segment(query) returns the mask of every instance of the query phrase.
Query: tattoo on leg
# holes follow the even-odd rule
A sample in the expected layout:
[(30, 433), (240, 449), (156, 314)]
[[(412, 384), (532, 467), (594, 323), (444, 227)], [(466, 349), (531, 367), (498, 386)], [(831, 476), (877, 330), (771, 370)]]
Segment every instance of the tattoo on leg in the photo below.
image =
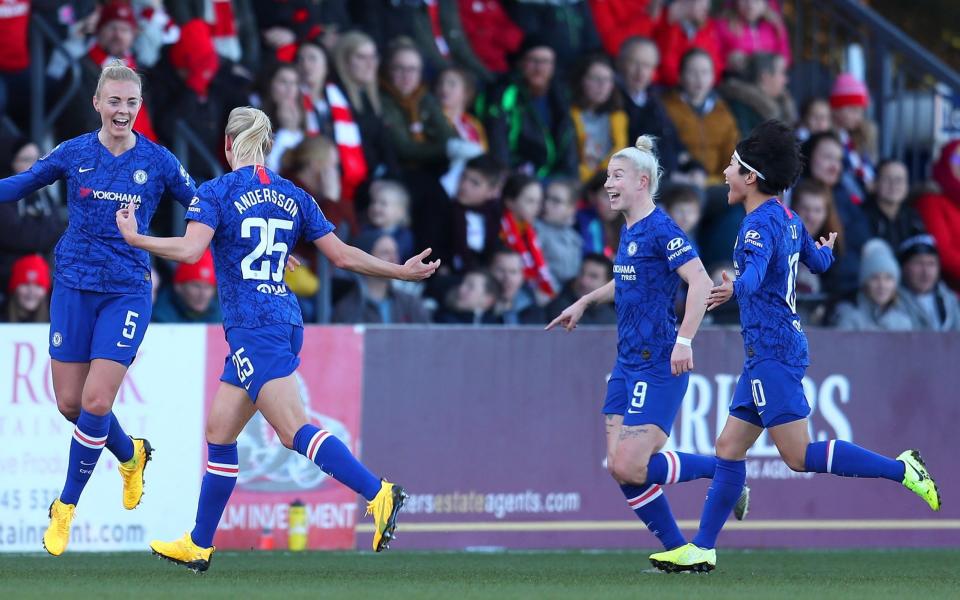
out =
[(622, 440), (630, 438), (640, 437), (649, 432), (648, 428), (640, 426), (642, 427), (622, 427), (620, 434), (619, 439)]

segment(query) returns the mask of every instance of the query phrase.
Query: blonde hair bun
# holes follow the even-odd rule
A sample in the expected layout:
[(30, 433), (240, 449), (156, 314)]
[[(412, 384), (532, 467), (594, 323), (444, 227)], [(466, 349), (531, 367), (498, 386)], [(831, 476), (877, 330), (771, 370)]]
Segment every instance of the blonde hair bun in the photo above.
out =
[(652, 136), (646, 135), (642, 135), (637, 138), (635, 143), (635, 147), (641, 151), (649, 153), (653, 153), (655, 149), (655, 138)]

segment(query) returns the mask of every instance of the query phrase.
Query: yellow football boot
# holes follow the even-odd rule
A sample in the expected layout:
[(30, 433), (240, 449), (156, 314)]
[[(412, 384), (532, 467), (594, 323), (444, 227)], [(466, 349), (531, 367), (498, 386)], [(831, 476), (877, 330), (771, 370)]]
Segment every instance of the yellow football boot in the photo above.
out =
[(688, 571), (705, 573), (714, 570), (716, 566), (716, 549), (703, 549), (691, 543), (688, 543), (675, 549), (653, 554), (648, 557), (655, 568), (670, 573), (684, 572)]
[(76, 505), (72, 504), (64, 504), (58, 498), (51, 504), (49, 511), (50, 523), (43, 536), (43, 546), (51, 555), (58, 556), (62, 554), (68, 545), (71, 525), (76, 509)]
[(172, 562), (186, 567), (198, 573), (205, 572), (209, 567), (215, 547), (203, 548), (196, 545), (193, 541), (188, 531), (183, 537), (171, 542), (166, 542), (155, 540), (150, 543), (150, 547), (154, 555)]
[(394, 532), (396, 528), (398, 514), (407, 497), (406, 491), (398, 485), (382, 480), (381, 489), (373, 500), (368, 502), (366, 514), (373, 515), (375, 523), (375, 529), (372, 546), (375, 553), (389, 548), (389, 544), (394, 538)]
[(933, 511), (939, 511), (941, 506), (941, 496), (938, 488), (934, 480), (928, 471), (925, 464), (917, 450), (908, 450), (903, 452), (896, 458), (905, 464), (904, 478), (902, 484), (926, 501)]

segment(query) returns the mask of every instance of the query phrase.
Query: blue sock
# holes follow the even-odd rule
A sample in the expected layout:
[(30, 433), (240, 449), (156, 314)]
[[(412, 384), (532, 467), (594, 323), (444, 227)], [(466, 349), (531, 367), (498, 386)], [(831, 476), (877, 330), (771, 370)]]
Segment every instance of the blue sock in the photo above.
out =
[(735, 461), (724, 460), (717, 457), (716, 471), (706, 499), (701, 517), (699, 530), (692, 543), (702, 548), (714, 548), (719, 533), (740, 496), (746, 479), (745, 460)]
[(716, 458), (712, 456), (705, 456), (671, 451), (654, 454), (648, 464), (647, 483), (660, 484), (670, 484), (704, 478), (712, 478), (716, 467)]
[(203, 548), (211, 547), (216, 529), (236, 483), (238, 472), (238, 452), (236, 443), (221, 445), (208, 442), (208, 454), (207, 469), (202, 481), (195, 524), (191, 537), (194, 543)]
[(884, 478), (898, 482), (903, 482), (905, 465), (899, 461), (885, 457), (851, 443), (839, 440), (832, 440), (823, 442), (813, 442), (808, 445), (805, 456), (805, 468), (807, 472), (829, 473), (846, 477)]
[(109, 431), (105, 447), (116, 457), (119, 462), (127, 462), (133, 457), (134, 449), (132, 439), (124, 432), (117, 419), (115, 413), (110, 413), (111, 418)]
[(83, 490), (93, 471), (106, 442), (110, 424), (110, 414), (100, 416), (81, 410), (80, 414), (75, 427), (70, 447), (67, 477), (59, 499), (64, 503), (76, 505)]
[(650, 530), (661, 542), (665, 549), (669, 550), (684, 545), (686, 542), (678, 527), (671, 510), (667, 499), (659, 485), (649, 484), (637, 486), (627, 484), (619, 486), (627, 499), (628, 505)]
[(361, 495), (368, 501), (372, 501), (381, 488), (381, 481), (352, 455), (349, 449), (338, 439), (327, 431), (307, 423), (299, 429), (294, 438), (294, 449), (319, 466), (323, 471)]

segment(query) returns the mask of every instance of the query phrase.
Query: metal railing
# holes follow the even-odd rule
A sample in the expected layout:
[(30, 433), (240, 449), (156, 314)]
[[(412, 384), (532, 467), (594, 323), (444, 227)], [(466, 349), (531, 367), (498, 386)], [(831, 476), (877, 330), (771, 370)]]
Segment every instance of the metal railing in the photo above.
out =
[[(30, 84), (32, 103), (30, 110), (30, 138), (36, 142), (42, 141), (52, 128), (55, 121), (65, 109), (79, 89), (81, 82), (81, 67), (79, 61), (64, 48), (64, 41), (55, 30), (42, 16), (35, 14), (31, 17), (30, 46)], [(46, 70), (48, 62), (47, 47), (51, 48), (50, 56), (57, 51), (67, 59), (69, 72), (69, 83), (66, 87), (57, 89), (57, 101), (50, 109), (46, 109)]]
[(871, 94), (871, 113), (879, 128), (878, 153), (880, 158), (896, 158), (905, 162), (915, 183), (925, 178), (934, 147), (944, 140), (937, 138), (950, 95), (960, 96), (960, 75), (890, 22), (857, 0), (789, 0), (784, 3), (784, 13), (791, 27), (794, 62), (791, 85), (797, 99), (801, 101), (816, 95), (823, 96), (827, 94), (834, 75), (847, 70), (862, 71)]

